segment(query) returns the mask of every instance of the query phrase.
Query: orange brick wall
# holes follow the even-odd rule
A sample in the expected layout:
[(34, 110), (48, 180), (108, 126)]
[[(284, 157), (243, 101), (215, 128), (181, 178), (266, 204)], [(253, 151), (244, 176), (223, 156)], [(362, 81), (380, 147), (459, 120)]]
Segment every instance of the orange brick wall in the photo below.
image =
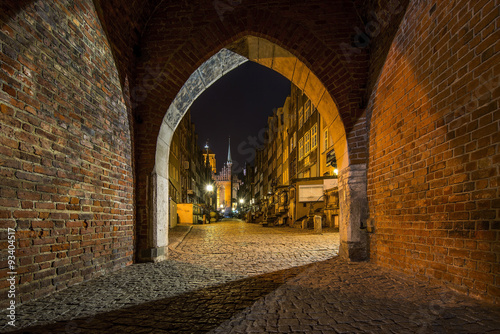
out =
[(368, 112), (370, 116), (368, 190), (370, 216), (375, 223), (375, 233), (371, 237), (371, 259), (378, 264), (412, 274), (421, 279), (448, 284), (455, 289), (491, 301), (500, 302), (500, 211), (499, 174), (500, 154), (499, 150), (500, 130), (499, 90), (500, 65), (498, 32), (500, 21), (497, 1), (415, 1), (411, 2), (390, 49), (384, 66), (369, 100)]

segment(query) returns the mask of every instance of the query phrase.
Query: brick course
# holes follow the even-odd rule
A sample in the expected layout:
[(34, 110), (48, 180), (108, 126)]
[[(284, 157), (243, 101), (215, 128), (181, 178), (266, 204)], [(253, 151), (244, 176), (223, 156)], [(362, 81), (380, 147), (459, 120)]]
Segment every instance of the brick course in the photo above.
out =
[[(132, 150), (128, 113), (111, 51), (91, 1), (36, 1), (12, 4), (2, 1), (0, 13), (0, 106), (1, 130), (0, 173), (2, 177), (0, 209), (1, 227), (16, 229), (17, 247), (18, 297), (23, 302), (131, 263), (133, 256), (133, 193)], [(5, 277), (7, 263), (4, 250), (8, 247), (3, 230), (0, 245), (2, 249), (0, 277)], [(7, 285), (1, 284), (0, 294), (5, 296)]]
[(370, 215), (374, 220), (376, 230), (371, 239), (371, 258), (378, 264), (411, 273), (421, 279), (448, 284), (458, 290), (489, 301), (499, 302), (500, 268), (499, 230), (497, 222), (499, 218), (499, 119), (498, 106), (500, 94), (498, 87), (500, 71), (497, 34), (500, 21), (498, 8), (494, 8), (495, 1), (479, 1), (472, 3), (467, 1), (443, 2), (414, 1), (410, 5), (392, 44), (383, 68), (371, 96), (368, 109), (371, 116), (369, 156), (368, 191)]

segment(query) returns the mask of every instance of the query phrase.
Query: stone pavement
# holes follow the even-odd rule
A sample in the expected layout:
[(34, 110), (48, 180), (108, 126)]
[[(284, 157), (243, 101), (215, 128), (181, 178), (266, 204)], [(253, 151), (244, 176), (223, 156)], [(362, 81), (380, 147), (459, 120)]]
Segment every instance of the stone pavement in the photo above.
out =
[(236, 221), (204, 225), (195, 225), (178, 246), (169, 255), (169, 259), (192, 264), (205, 266), (216, 269), (242, 277), (253, 275), (262, 274), (315, 262), (325, 260), (337, 255), (339, 243), (339, 234), (332, 229), (324, 229), (324, 233), (320, 235), (316, 234), (311, 230), (306, 230), (284, 227), (263, 227), (257, 224), (249, 224)]
[(322, 235), (291, 228), (267, 228), (242, 222), (234, 221), (207, 225), (179, 226), (170, 231), (170, 260), (156, 264), (136, 264), (119, 271), (67, 289), (42, 299), (25, 304), (19, 310), (20, 325), (26, 327), (18, 333), (245, 333), (500, 333), (500, 309), (476, 301), (443, 288), (426, 285), (367, 263), (344, 263), (334, 256), (338, 248), (338, 233), (327, 231)]

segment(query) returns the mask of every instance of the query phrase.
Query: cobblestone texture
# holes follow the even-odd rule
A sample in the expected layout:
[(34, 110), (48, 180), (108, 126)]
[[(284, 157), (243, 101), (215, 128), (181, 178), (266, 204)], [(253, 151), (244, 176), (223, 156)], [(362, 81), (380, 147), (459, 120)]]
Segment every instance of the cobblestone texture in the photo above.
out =
[(282, 228), (266, 228), (242, 222), (234, 221), (207, 225), (179, 226), (170, 232), (171, 251), (169, 260), (158, 264), (136, 264), (120, 271), (67, 289), (48, 297), (23, 305), (18, 311), (19, 326), (37, 325), (17, 332), (20, 333), (194, 333), (208, 332), (215, 333), (490, 333), (500, 333), (500, 310), (442, 288), (422, 284), (367, 263), (345, 263), (334, 257), (338, 246), (338, 234), (330, 231), (320, 235), (296, 229)]
[(242, 276), (261, 274), (324, 260), (330, 258), (338, 253), (339, 235), (330, 229), (325, 229), (322, 235), (315, 234), (310, 230), (304, 230), (285, 227), (277, 228), (264, 228), (259, 225), (227, 223), (222, 223), (199, 226), (195, 227), (183, 240), (181, 244), (170, 251), (170, 259), (198, 265), (203, 265), (216, 269)]

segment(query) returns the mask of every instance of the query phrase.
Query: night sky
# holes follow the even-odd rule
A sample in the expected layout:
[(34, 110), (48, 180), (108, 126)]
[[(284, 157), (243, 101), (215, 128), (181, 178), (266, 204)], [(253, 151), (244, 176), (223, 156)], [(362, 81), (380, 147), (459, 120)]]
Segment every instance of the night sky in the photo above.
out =
[(227, 159), (228, 137), (231, 136), (231, 152), (233, 163), (233, 170), (239, 172), (245, 163), (253, 164), (254, 148), (263, 144), (263, 136), (264, 130), (267, 126), (267, 116), (271, 115), (274, 108), (282, 107), (287, 97), (290, 93), (290, 81), (278, 73), (254, 62), (248, 61), (222, 77), (198, 97), (191, 106), (192, 121), (198, 134), (200, 147), (204, 147), (207, 139), (212, 150), (216, 155), (218, 173)]

